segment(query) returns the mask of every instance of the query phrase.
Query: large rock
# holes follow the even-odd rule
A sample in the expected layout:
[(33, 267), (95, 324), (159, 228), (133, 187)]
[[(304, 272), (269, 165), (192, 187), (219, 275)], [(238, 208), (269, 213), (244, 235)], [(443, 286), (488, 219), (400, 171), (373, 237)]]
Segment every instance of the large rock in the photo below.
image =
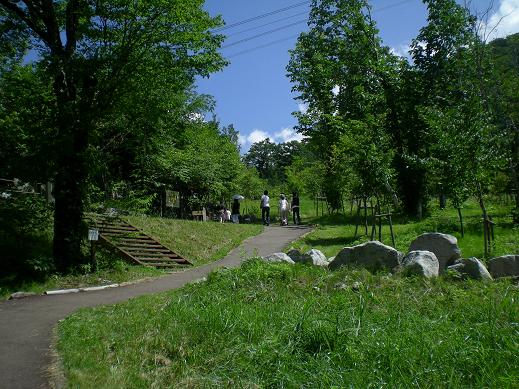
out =
[(403, 258), (400, 271), (401, 270), (402, 274), (409, 275), (418, 275), (426, 277), (426, 278), (437, 277), (439, 273), (439, 262), (435, 254), (429, 251), (422, 250), (420, 251), (411, 251)]
[(295, 263), (299, 263), (303, 262), (303, 254), (300, 250), (296, 249), (290, 249), (287, 254)]
[(295, 263), (287, 254), (283, 253), (274, 253), (263, 257), (263, 260), (267, 262), (271, 262), (275, 263), (284, 262), (291, 264)]
[(469, 258), (463, 258), (457, 259), (453, 265), (447, 267), (448, 270), (452, 270), (457, 272), (464, 277), (478, 280), (489, 281), (493, 279), (491, 275), (483, 263), (478, 259), (474, 257)]
[(302, 257), (302, 262), (310, 264), (317, 266), (321, 266), (326, 267), (329, 263), (325, 255), (320, 251), (315, 249), (311, 249), (303, 254)]
[(488, 269), (490, 273), (494, 278), (507, 277), (519, 277), (519, 255), (506, 255), (504, 256), (496, 257), (490, 260), (488, 264)]
[(439, 233), (426, 233), (417, 237), (411, 244), (408, 251), (429, 251), (435, 254), (439, 262), (439, 272), (441, 273), (445, 271), (446, 267), (454, 263), (455, 260), (461, 257), (461, 251), (457, 244), (457, 238), (451, 235)]
[(342, 249), (328, 265), (331, 270), (333, 270), (345, 265), (354, 265), (367, 268), (368, 270), (375, 271), (382, 269), (392, 269), (399, 265), (399, 262), (401, 255), (398, 251), (377, 241), (371, 241), (363, 244), (352, 247), (346, 247)]

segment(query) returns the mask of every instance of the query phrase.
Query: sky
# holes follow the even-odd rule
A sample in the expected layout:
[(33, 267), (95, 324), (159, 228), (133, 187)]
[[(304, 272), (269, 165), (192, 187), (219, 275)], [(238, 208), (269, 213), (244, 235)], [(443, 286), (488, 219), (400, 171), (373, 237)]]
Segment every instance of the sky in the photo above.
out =
[[(228, 26), (220, 32), (228, 37), (220, 51), (231, 63), (221, 71), (198, 81), (198, 92), (214, 96), (216, 104), (214, 113), (222, 125), (232, 124), (239, 133), (242, 154), (254, 143), (269, 138), (277, 143), (302, 139), (292, 128), (298, 123), (291, 113), (304, 108), (295, 98), (295, 94), (291, 92), (292, 85), (286, 75), (286, 66), (289, 61), (288, 51), (294, 47), (298, 35), (307, 29), (306, 22), (310, 2), (301, 0), (264, 0), (260, 1), (230, 0), (206, 0), (205, 8), (212, 16), (221, 15)], [(411, 41), (426, 23), (427, 13), (421, 0), (371, 0), (373, 18), (376, 22), (384, 45), (389, 46), (396, 54), (405, 55)], [(519, 0), (471, 0), (471, 8), (480, 13), (489, 9), (486, 19), (487, 31), (491, 39), (519, 32)], [(249, 22), (244, 21), (274, 11), (272, 15)], [(247, 39), (263, 33), (267, 34), (251, 39)], [(290, 8), (279, 12), (282, 8)]]

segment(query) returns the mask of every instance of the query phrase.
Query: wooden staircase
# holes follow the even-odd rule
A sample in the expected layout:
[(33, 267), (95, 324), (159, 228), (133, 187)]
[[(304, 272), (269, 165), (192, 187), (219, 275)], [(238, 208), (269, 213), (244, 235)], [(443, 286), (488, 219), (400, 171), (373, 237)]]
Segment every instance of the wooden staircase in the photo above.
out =
[(120, 255), (127, 261), (131, 263), (161, 268), (174, 268), (180, 265), (191, 265), (191, 263), (143, 232), (139, 229), (119, 218), (102, 215), (88, 215), (89, 226), (99, 229), (99, 242), (103, 244)]

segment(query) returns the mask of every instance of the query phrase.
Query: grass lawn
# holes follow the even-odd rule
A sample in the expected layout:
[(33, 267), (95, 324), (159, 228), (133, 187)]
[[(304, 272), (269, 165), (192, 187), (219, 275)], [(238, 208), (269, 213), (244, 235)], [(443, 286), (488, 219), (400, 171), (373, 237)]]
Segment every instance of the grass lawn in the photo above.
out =
[[(134, 224), (189, 260), (196, 266), (223, 258), (229, 251), (236, 247), (246, 238), (259, 234), (262, 230), (262, 226), (258, 225), (243, 224), (235, 225), (210, 222), (204, 223), (191, 221), (150, 217), (135, 217), (128, 217), (128, 221)], [(53, 275), (35, 280), (11, 279), (0, 279), (0, 297), (5, 298), (14, 292), (21, 291), (41, 293), (47, 290), (70, 288), (75, 288), (133, 281), (151, 277), (158, 277), (164, 275), (166, 271), (154, 268), (133, 265), (123, 262), (119, 257), (100, 248), (97, 252), (97, 259), (99, 266), (99, 271), (91, 272), (87, 266), (76, 274), (64, 276)], [(50, 234), (48, 239), (52, 239)]]
[(386, 274), (372, 275), (366, 271), (344, 268), (335, 272), (303, 265), (269, 264), (251, 259), (239, 269), (221, 270), (210, 275), (207, 282), (188, 286), (176, 291), (139, 298), (123, 304), (82, 310), (59, 323), (58, 346), (69, 387), (94, 388), (264, 388), (414, 387), (427, 388), (458, 387), (484, 387), (507, 388), (517, 387), (519, 380), (518, 352), (519, 348), (519, 289), (509, 281), (488, 283), (456, 281), (442, 278), (430, 280), (400, 278)]
[[(481, 213), (476, 203), (472, 201), (467, 203), (463, 211), (465, 236), (461, 237), (457, 211), (451, 207), (441, 210), (437, 208), (433, 210), (430, 216), (420, 221), (416, 221), (405, 219), (396, 214), (393, 218), (396, 248), (405, 253), (408, 249), (411, 242), (419, 235), (425, 232), (438, 232), (451, 234), (457, 237), (459, 247), (461, 248), (463, 257), (471, 257), (484, 258), (483, 230), (481, 220)], [(294, 244), (295, 247), (305, 251), (311, 248), (319, 249), (329, 257), (334, 256), (344, 247), (353, 245), (367, 241), (368, 237), (364, 235), (364, 227), (359, 225), (359, 234), (355, 240), (355, 232), (356, 217), (347, 212), (346, 216), (342, 215), (320, 216), (309, 219), (318, 226), (315, 231)], [(495, 239), (491, 257), (508, 254), (519, 254), (519, 226), (513, 226), (509, 207), (491, 204), (489, 211), (495, 223)], [(382, 229), (382, 240), (385, 244), (392, 245), (389, 226), (386, 220)], [(367, 230), (371, 235), (371, 225)]]

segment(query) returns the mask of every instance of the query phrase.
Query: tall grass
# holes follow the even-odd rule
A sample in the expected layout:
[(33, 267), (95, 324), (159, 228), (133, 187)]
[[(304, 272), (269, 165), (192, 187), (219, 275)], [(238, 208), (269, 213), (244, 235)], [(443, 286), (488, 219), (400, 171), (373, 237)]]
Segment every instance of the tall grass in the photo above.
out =
[(441, 279), (429, 280), (400, 278), (385, 274), (372, 275), (365, 271), (344, 268), (336, 272), (301, 265), (271, 264), (250, 260), (239, 269), (213, 272), (206, 283), (188, 286), (178, 291), (140, 298), (124, 304), (80, 311), (59, 324), (59, 350), (62, 356), (69, 387), (94, 388), (213, 388), (221, 387), (254, 388), (412, 387), (431, 388), (454, 387), (517, 387), (519, 372), (517, 356), (519, 334), (517, 326), (519, 319), (518, 288), (507, 281), (491, 283), (457, 282)]

